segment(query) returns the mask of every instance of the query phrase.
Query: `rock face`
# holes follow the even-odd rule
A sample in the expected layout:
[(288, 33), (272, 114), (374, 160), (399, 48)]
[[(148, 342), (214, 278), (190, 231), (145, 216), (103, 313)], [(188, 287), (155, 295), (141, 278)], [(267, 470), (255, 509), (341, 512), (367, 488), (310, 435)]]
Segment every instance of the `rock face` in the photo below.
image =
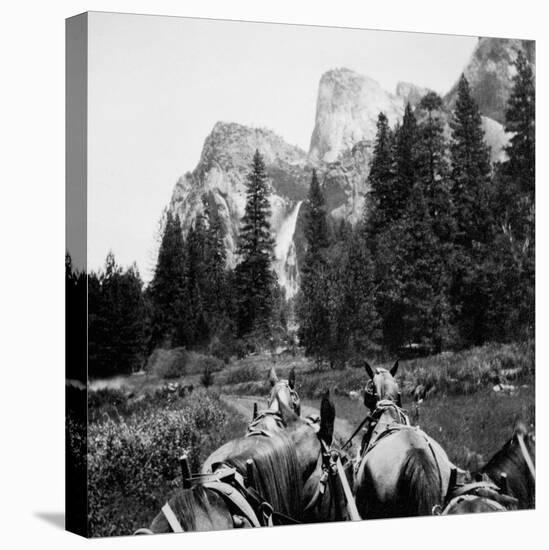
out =
[[(176, 184), (170, 204), (172, 211), (179, 214), (185, 233), (202, 208), (204, 199), (217, 209), (224, 224), (229, 265), (235, 266), (237, 239), (246, 201), (246, 179), (255, 149), (261, 151), (272, 187), (272, 212), (271, 223), (275, 240), (275, 268), (280, 283), (286, 290), (287, 297), (295, 296), (299, 285), (299, 263), (304, 254), (303, 215), (306, 209), (301, 207), (307, 195), (313, 167), (317, 169), (326, 199), (328, 213), (336, 220), (343, 218), (354, 223), (362, 216), (378, 115), (383, 110), (392, 126), (401, 119), (407, 101), (415, 108), (428, 89), (400, 81), (394, 94), (384, 91), (376, 81), (347, 69), (333, 69), (320, 78), (315, 124), (312, 134), (309, 153), (287, 143), (279, 136), (267, 129), (250, 128), (234, 123), (218, 122), (205, 142), (200, 160), (194, 171), (183, 175)], [(501, 124), (513, 73), (512, 63), (521, 48), (533, 62), (534, 44), (528, 41), (481, 38), (464, 72), (471, 84), (482, 113), (486, 140), (492, 151), (492, 161), (502, 160), (508, 139)], [(442, 113), (448, 136), (450, 135), (449, 121), (456, 94), (455, 85), (445, 97), (445, 107)]]
[(249, 171), (253, 155), (256, 149), (261, 152), (272, 187), (271, 205), (272, 209), (271, 223), (276, 242), (275, 252), (276, 260), (275, 267), (280, 281), (286, 289), (288, 297), (296, 293), (298, 282), (298, 270), (293, 237), (299, 207), (307, 192), (312, 168), (307, 163), (306, 153), (297, 147), (289, 145), (272, 131), (265, 129), (249, 128), (238, 124), (218, 122), (205, 141), (200, 161), (194, 171), (180, 177), (174, 189), (170, 205), (171, 210), (180, 216), (185, 234), (197, 215), (203, 210), (203, 198), (207, 199), (210, 205), (215, 206), (220, 215), (225, 231), (229, 265), (234, 266), (238, 233), (246, 202), (246, 177)]
[(344, 68), (328, 71), (322, 75), (319, 86), (315, 124), (311, 139), (309, 155), (312, 161), (333, 162), (344, 152), (360, 141), (370, 141), (375, 138), (377, 117), (380, 111), (385, 112), (391, 126), (403, 115), (403, 104), (401, 99), (383, 90), (377, 81)]
[[(477, 45), (468, 64), (463, 71), (473, 90), (473, 94), (478, 104), (482, 114), (502, 124), (504, 123), (506, 106), (512, 87), (512, 79), (515, 73), (514, 62), (520, 50), (534, 66), (535, 61), (535, 42), (526, 40), (491, 38), (479, 38)], [(444, 98), (447, 105), (452, 109), (457, 96), (457, 80), (456, 83)]]

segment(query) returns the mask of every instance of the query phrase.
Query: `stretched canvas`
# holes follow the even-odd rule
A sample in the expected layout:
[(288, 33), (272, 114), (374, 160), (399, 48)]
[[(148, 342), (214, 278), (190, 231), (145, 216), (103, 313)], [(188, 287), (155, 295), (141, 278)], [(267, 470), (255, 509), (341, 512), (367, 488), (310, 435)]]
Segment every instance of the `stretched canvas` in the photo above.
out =
[(89, 12), (66, 21), (67, 172), (66, 191), (66, 386), (67, 530), (89, 537), (215, 530), (415, 516), (524, 510), (535, 506), (535, 42), (527, 40)]

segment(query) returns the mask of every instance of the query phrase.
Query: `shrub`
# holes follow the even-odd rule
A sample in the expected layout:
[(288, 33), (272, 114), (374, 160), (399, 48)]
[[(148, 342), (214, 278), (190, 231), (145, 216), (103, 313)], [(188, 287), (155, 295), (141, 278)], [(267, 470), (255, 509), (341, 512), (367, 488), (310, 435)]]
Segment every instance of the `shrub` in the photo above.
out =
[(202, 385), (206, 388), (210, 387), (213, 383), (214, 381), (214, 377), (212, 372), (209, 367), (210, 366), (206, 366), (200, 380)]
[(89, 425), (88, 438), (89, 521), (91, 536), (126, 535), (143, 526), (148, 526), (172, 491), (180, 485), (178, 458), (184, 450), (189, 455), (192, 470), (196, 471), (205, 458), (235, 431), (242, 432), (245, 424), (237, 415), (229, 414), (217, 395), (198, 390), (179, 404), (179, 408), (156, 407), (153, 400), (149, 400), (146, 407), (124, 418), (113, 419), (106, 417)]
[(189, 360), (189, 355), (185, 348), (162, 349), (158, 348), (152, 353), (147, 362), (146, 370), (151, 372), (164, 379), (172, 378), (176, 378), (187, 374), (187, 367)]

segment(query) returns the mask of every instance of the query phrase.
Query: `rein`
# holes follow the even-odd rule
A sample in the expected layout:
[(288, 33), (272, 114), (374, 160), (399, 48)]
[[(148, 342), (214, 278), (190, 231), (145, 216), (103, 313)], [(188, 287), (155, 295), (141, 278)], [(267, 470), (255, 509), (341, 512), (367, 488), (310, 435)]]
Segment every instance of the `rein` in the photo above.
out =
[(535, 467), (529, 453), (524, 441), (524, 437), (522, 433), (517, 433), (517, 440), (522, 454), (534, 482), (536, 481)]

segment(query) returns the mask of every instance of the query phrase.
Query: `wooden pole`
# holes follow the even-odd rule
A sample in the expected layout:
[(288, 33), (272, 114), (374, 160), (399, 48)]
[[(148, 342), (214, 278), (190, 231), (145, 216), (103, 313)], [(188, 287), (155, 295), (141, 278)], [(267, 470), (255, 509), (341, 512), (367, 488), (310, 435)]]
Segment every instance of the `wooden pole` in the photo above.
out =
[(362, 519), (360, 516), (350, 487), (344, 470), (339, 455), (336, 460), (336, 465), (338, 476), (340, 480), (342, 486), (346, 501), (347, 509), (351, 521), (359, 521)]
[(179, 460), (181, 469), (182, 479), (182, 484), (184, 489), (188, 489), (192, 487), (191, 478), (191, 473), (187, 454), (183, 454)]
[(246, 483), (247, 487), (255, 488), (254, 467), (254, 463), (253, 459), (248, 459), (246, 462)]
[(502, 472), (499, 477), (499, 485), (502, 493), (504, 494), (508, 494), (508, 478), (506, 473)]

